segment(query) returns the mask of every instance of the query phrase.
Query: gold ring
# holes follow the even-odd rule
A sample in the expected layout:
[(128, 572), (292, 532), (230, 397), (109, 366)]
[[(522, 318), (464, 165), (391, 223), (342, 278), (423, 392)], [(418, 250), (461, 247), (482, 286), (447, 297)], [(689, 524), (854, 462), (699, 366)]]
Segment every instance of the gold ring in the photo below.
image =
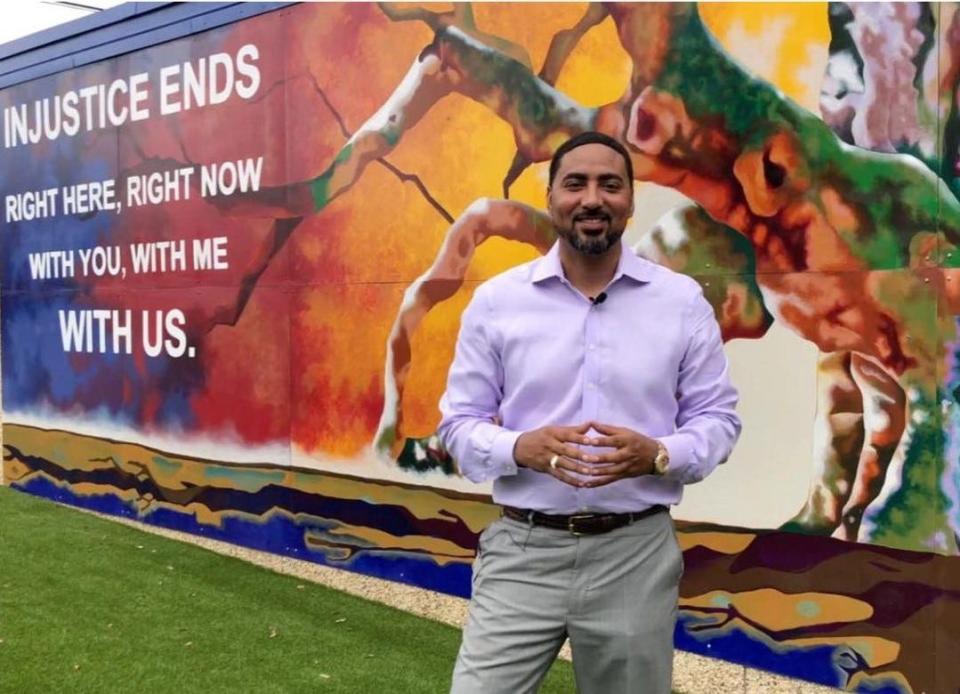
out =
[(550, 458), (549, 464), (552, 470), (556, 471), (557, 467), (557, 463), (559, 459), (559, 455), (555, 454)]

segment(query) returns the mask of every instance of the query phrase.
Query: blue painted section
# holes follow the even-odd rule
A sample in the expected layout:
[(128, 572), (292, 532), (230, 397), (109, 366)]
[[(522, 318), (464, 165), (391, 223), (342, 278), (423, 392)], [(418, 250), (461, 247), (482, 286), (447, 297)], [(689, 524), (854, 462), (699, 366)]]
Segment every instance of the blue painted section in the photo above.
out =
[[(471, 565), (455, 562), (442, 567), (431, 561), (388, 551), (375, 551), (360, 554), (345, 562), (328, 561), (321, 552), (310, 549), (304, 542), (305, 530), (311, 530), (309, 526), (299, 525), (280, 515), (260, 523), (237, 518), (227, 518), (219, 528), (199, 523), (193, 515), (165, 508), (155, 510), (142, 515), (129, 503), (109, 494), (81, 496), (42, 477), (36, 476), (24, 483), (13, 483), (11, 487), (31, 494), (86, 509), (122, 517), (157, 526), (180, 531), (355, 572), (404, 583), (460, 597), (469, 597), (471, 582)], [(323, 526), (317, 525), (316, 530), (322, 530)]]
[[(69, 412), (72, 407), (82, 407), (89, 416), (103, 416), (119, 426), (164, 426), (183, 431), (197, 428), (197, 418), (190, 406), (191, 394), (204, 383), (197, 374), (198, 364), (191, 362), (184, 363), (165, 355), (150, 359), (145, 373), (138, 368), (133, 357), (124, 353), (82, 354), (64, 352), (60, 330), (59, 311), (97, 308), (84, 291), (58, 291), (39, 296), (17, 292), (3, 292), (1, 317), (3, 354), (2, 369), (4, 405), (8, 412), (27, 411), (43, 402), (61, 412)], [(151, 398), (156, 401), (155, 408), (145, 408), (144, 403)], [(164, 388), (163, 384), (179, 383), (177, 388)]]
[[(75, 251), (91, 248), (110, 238), (118, 217), (110, 212), (86, 216), (61, 214), (42, 220), (3, 223), (3, 242), (5, 246), (0, 265), (0, 278), (5, 296), (15, 292), (29, 292), (33, 294), (49, 294), (79, 288), (81, 258), (75, 257), (76, 272), (73, 278), (45, 279), (40, 284), (31, 278), (30, 254), (53, 250)], [(5, 191), (39, 191), (79, 181), (99, 181), (116, 177), (117, 148), (115, 139), (103, 138), (95, 148), (79, 149), (74, 138), (64, 137), (35, 147), (22, 146), (3, 150), (4, 165), (0, 177), (0, 183)]]
[[(710, 630), (709, 638), (698, 638), (690, 630), (702, 624), (702, 620), (681, 614), (676, 624), (674, 640), (677, 648), (700, 655), (723, 660), (797, 679), (809, 681), (836, 688), (846, 688), (846, 675), (842, 665), (852, 666), (853, 662), (845, 647), (827, 646), (796, 648), (772, 642), (758, 641), (738, 629), (732, 628), (727, 632), (718, 634), (716, 630)], [(859, 686), (856, 691), (873, 694), (907, 694), (896, 682), (866, 684)]]
[[(14, 483), (12, 487), (30, 494), (79, 507), (141, 522), (363, 574), (400, 582), (468, 599), (471, 585), (471, 566), (458, 563), (440, 567), (431, 561), (389, 551), (362, 553), (345, 562), (329, 561), (322, 552), (310, 549), (304, 541), (305, 531), (325, 529), (323, 525), (309, 526), (292, 522), (289, 518), (279, 516), (260, 522), (227, 517), (220, 528), (199, 523), (193, 515), (167, 508), (161, 508), (142, 515), (132, 505), (111, 494), (80, 496), (44, 477), (36, 476), (24, 483)], [(798, 648), (757, 640), (734, 627), (722, 635), (712, 630), (708, 639), (700, 639), (691, 632), (701, 621), (681, 614), (675, 629), (675, 646), (682, 650), (833, 687), (844, 687), (846, 675), (841, 665), (853, 665), (846, 648), (833, 646)], [(866, 694), (906, 694), (896, 682), (871, 681), (858, 686), (857, 691)]]
[(4, 44), (0, 46), (0, 88), (6, 87), (153, 46), (295, 4), (287, 2), (235, 2), (231, 3), (171, 2), (167, 3), (128, 3)]

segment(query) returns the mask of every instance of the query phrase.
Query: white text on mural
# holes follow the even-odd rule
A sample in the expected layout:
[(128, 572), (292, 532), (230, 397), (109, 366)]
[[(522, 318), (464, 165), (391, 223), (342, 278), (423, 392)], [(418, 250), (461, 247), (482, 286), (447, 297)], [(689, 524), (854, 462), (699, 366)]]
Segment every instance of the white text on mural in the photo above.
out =
[(5, 196), (5, 218), (7, 223), (29, 221), (51, 217), (61, 213), (67, 215), (86, 215), (103, 210), (119, 212), (119, 207), (115, 198), (115, 182), (111, 179), (87, 182), (55, 188), (11, 194)]
[[(200, 271), (220, 271), (229, 269), (228, 250), (228, 237), (220, 236), (187, 240), (182, 239), (135, 243), (128, 245), (129, 266), (134, 274), (161, 274), (191, 270)], [(77, 277), (126, 277), (128, 267), (120, 246), (97, 246), (90, 248), (74, 250), (70, 249), (28, 253), (31, 280), (46, 280)]]
[[(198, 183), (194, 176), (195, 167), (189, 166), (143, 175), (128, 176), (126, 180), (126, 206), (154, 205), (191, 199), (192, 186)], [(201, 196), (205, 198), (256, 191), (260, 189), (261, 176), (263, 168), (263, 157), (211, 163), (200, 166), (199, 185)]]
[(5, 221), (9, 223), (34, 221), (59, 215), (87, 215), (102, 211), (120, 213), (124, 206), (133, 207), (162, 204), (191, 199), (192, 192), (197, 186), (201, 197), (208, 198), (259, 191), (261, 184), (263, 156), (230, 161), (216, 162), (200, 165), (197, 177), (197, 167), (191, 166), (128, 176), (122, 183), (125, 201), (117, 200), (117, 187), (114, 179), (83, 182), (60, 187), (7, 194), (4, 199)]
[(8, 148), (55, 140), (61, 136), (73, 137), (80, 133), (115, 127), (149, 118), (155, 108), (162, 116), (224, 103), (234, 95), (248, 101), (258, 92), (261, 81), (258, 46), (246, 43), (233, 54), (217, 53), (188, 62), (162, 67), (157, 74), (141, 72), (106, 83), (95, 84), (12, 106), (3, 108), (3, 145)]
[[(136, 313), (130, 309), (58, 310), (63, 351), (68, 353), (103, 354), (133, 354), (133, 337), (136, 331), (141, 337), (140, 345), (147, 356), (154, 357), (165, 355), (175, 358), (186, 356), (192, 358), (196, 353), (195, 347), (189, 345), (185, 329), (186, 319), (184, 311), (180, 309), (162, 310), (143, 310)], [(139, 318), (139, 325), (135, 325), (135, 318)]]
[[(133, 272), (137, 274), (183, 271), (189, 268), (195, 270), (225, 270), (230, 268), (227, 258), (227, 237), (192, 239), (190, 244), (183, 240), (137, 243), (130, 246), (130, 254)], [(188, 264), (188, 250), (192, 250), (190, 263)]]

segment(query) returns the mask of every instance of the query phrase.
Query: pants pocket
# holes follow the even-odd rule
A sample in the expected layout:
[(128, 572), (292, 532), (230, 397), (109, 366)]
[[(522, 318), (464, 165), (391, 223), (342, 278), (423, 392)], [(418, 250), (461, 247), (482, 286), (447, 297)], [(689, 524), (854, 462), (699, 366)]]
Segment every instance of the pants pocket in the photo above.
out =
[(490, 544), (500, 532), (496, 526), (499, 521), (495, 521), (481, 532), (478, 541), (475, 558), (472, 565), (472, 585), (475, 589), (483, 572), (483, 568), (490, 550)]
[(677, 556), (677, 582), (679, 583), (684, 574), (685, 568), (685, 564), (682, 547), (680, 545), (677, 532), (674, 526), (671, 530), (673, 541), (673, 545), (675, 548)]
[(481, 546), (478, 543), (477, 551), (472, 564), (472, 585), (475, 589), (482, 571), (483, 558), (483, 554)]

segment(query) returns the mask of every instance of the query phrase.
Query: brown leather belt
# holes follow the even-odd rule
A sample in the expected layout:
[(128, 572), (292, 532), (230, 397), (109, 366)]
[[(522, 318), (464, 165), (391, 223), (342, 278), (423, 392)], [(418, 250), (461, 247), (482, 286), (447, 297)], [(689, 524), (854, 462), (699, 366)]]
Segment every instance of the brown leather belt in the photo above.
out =
[(611, 531), (656, 514), (668, 511), (667, 507), (662, 505), (656, 505), (639, 512), (623, 513), (587, 513), (567, 515), (557, 515), (528, 510), (507, 506), (502, 507), (503, 516), (518, 521), (535, 525), (568, 531), (574, 535), (592, 535), (605, 533)]

